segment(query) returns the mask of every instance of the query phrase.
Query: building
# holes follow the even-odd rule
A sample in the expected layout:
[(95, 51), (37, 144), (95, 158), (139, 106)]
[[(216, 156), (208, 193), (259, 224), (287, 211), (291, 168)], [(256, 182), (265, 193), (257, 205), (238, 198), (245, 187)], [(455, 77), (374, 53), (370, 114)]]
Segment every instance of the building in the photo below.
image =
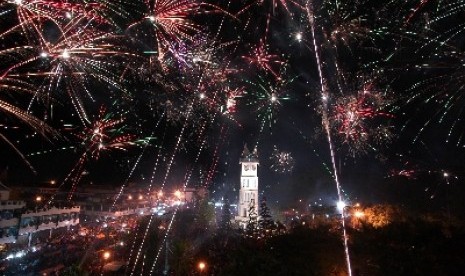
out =
[(21, 216), (21, 214), (25, 208), (27, 204), (23, 201), (17, 200), (10, 200), (10, 189), (4, 185), (0, 181), (0, 244), (4, 244), (13, 243), (16, 241), (18, 234), (18, 228)]
[(180, 190), (176, 190), (172, 192), (163, 193), (154, 191), (150, 193), (145, 192), (139, 189), (132, 189), (130, 186), (125, 192), (120, 195), (116, 205), (114, 203), (119, 191), (114, 191), (110, 189), (104, 190), (100, 193), (93, 193), (87, 192), (85, 196), (81, 191), (80, 196), (81, 216), (82, 221), (117, 219), (128, 216), (137, 215), (149, 215), (153, 213), (163, 214), (171, 208), (181, 205), (192, 205), (208, 196), (208, 190), (204, 187), (194, 188), (185, 188), (184, 191)]
[(49, 236), (51, 236), (54, 229), (64, 228), (68, 229), (72, 226), (75, 226), (79, 224), (79, 219), (80, 207), (78, 206), (54, 207), (35, 208), (31, 210), (26, 210), (21, 214), (18, 235), (19, 237), (23, 236), (27, 236), (30, 244), (34, 234), (43, 231), (48, 230)]
[(251, 211), (255, 212), (255, 214), (251, 214), (257, 216), (258, 212), (258, 173), (257, 175), (259, 162), (256, 148), (251, 154), (246, 145), (245, 147), (240, 160), (241, 168), (241, 178), (239, 194), (239, 201), (237, 205), (237, 213), (236, 220), (240, 225), (245, 226), (249, 220)]
[(66, 228), (79, 224), (79, 219), (80, 207), (76, 206), (54, 206), (38, 208), (38, 206), (34, 208), (28, 208), (26, 202), (21, 200), (10, 200), (9, 195), (9, 188), (0, 183), (0, 193), (1, 197), (0, 204), (0, 244), (16, 243), (19, 239), (31, 241), (34, 234), (46, 230), (51, 234), (53, 229)]

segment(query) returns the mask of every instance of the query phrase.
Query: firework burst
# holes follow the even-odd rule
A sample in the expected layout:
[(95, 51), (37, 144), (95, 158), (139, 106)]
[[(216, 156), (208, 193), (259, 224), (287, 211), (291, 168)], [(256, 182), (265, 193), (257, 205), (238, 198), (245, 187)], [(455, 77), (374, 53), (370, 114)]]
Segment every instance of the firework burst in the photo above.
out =
[(135, 135), (127, 134), (124, 117), (121, 114), (119, 119), (115, 119), (116, 116), (111, 113), (107, 113), (106, 108), (101, 107), (96, 120), (90, 125), (85, 127), (83, 131), (76, 136), (82, 141), (81, 145), (85, 150), (86, 154), (93, 159), (97, 160), (99, 157), (101, 152), (118, 149), (119, 150), (126, 150), (127, 147), (136, 145), (139, 142), (135, 140)]
[[(8, 116), (14, 117), (22, 122), (40, 134), (46, 139), (50, 139), (50, 137), (58, 137), (58, 133), (49, 126), (44, 122), (40, 120), (23, 110), (11, 104), (0, 99), (0, 111)], [(6, 136), (0, 133), (0, 140), (2, 140), (11, 148), (12, 148), (23, 161), (31, 170), (32, 172), (36, 173), (34, 168), (27, 159), (20, 149), (16, 147), (12, 141)]]
[(347, 145), (352, 155), (363, 153), (370, 149), (388, 142), (392, 139), (391, 127), (382, 123), (388, 119), (393, 118), (393, 115), (387, 111), (390, 102), (385, 93), (377, 90), (374, 83), (369, 82), (364, 84), (361, 90), (355, 95), (343, 96), (337, 99), (332, 107), (332, 112), (329, 118), (335, 136), (340, 140), (343, 145)]
[[(122, 71), (121, 61), (129, 61), (136, 56), (122, 47), (115, 44), (120, 37), (90, 28), (69, 29), (65, 28), (56, 41), (47, 41), (34, 47), (28, 45), (2, 51), (4, 55), (8, 54), (12, 62), (1, 73), (0, 78), (6, 82), (14, 83), (9, 88), (21, 89), (30, 91), (30, 86), (36, 85), (40, 88), (34, 88), (33, 99), (39, 99), (47, 103), (54, 97), (57, 90), (65, 91), (78, 114), (82, 122), (89, 121), (85, 106), (85, 98), (94, 102), (94, 97), (90, 91), (91, 83), (99, 82), (122, 91), (124, 90), (119, 81), (118, 72)], [(27, 79), (29, 86), (15, 86), (14, 82), (24, 84)], [(21, 55), (21, 59), (12, 57)], [(5, 83), (4, 87), (9, 86)]]
[(138, 145), (147, 144), (149, 140), (147, 139), (137, 139), (135, 135), (129, 134), (123, 115), (119, 114), (108, 113), (105, 107), (102, 106), (95, 120), (84, 128), (80, 133), (75, 134), (78, 139), (81, 140), (80, 145), (82, 149), (82, 153), (79, 159), (60, 186), (60, 187), (69, 182), (71, 183), (71, 188), (68, 194), (68, 200), (71, 200), (78, 184), (85, 173), (86, 164), (92, 160), (98, 160), (102, 152), (108, 152), (116, 150), (126, 151), (129, 147), (133, 147)]
[[(172, 58), (183, 60), (181, 56), (176, 50), (178, 45), (188, 42), (193, 42), (195, 37), (202, 32), (202, 27), (191, 19), (199, 14), (220, 13), (228, 13), (216, 6), (206, 3), (193, 0), (171, 0), (153, 1), (145, 0), (146, 11), (144, 18), (130, 25), (127, 30), (129, 34), (143, 41), (146, 41), (147, 45), (154, 45), (154, 48), (149, 52), (155, 54), (161, 65), (164, 66), (169, 53)], [(153, 35), (153, 37), (147, 36), (146, 31), (147, 27)]]
[(127, 9), (131, 9), (134, 14), (138, 9), (137, 5), (129, 1), (118, 1), (118, 3), (113, 3), (113, 1), (97, 0), (92, 2), (86, 1), (63, 1), (41, 0), (9, 0), (0, 5), (0, 8), (11, 9), (16, 11), (18, 21), (18, 25), (22, 30), (31, 34), (41, 36), (46, 22), (52, 22), (57, 26), (70, 25), (103, 24), (114, 27), (118, 25), (116, 18), (129, 18), (130, 14)]
[(295, 163), (294, 159), (291, 153), (292, 152), (279, 151), (276, 145), (275, 145), (273, 149), (272, 155), (270, 157), (271, 162), (272, 160), (272, 164), (270, 167), (272, 170), (278, 173), (290, 173), (293, 171)]
[(280, 74), (281, 68), (287, 63), (278, 55), (269, 53), (268, 46), (263, 39), (261, 40), (257, 47), (253, 51), (250, 56), (243, 56), (242, 58), (248, 62), (249, 64), (257, 66), (260, 69), (271, 74), (278, 80), (282, 79)]
[(452, 142), (458, 146), (465, 147), (464, 138), (465, 140), (465, 130), (462, 126), (461, 121), (465, 112), (463, 105), (464, 101), (463, 95), (465, 80), (464, 69), (460, 57), (454, 65), (450, 60), (446, 66), (432, 63), (429, 66), (438, 70), (429, 78), (415, 83), (408, 91), (410, 96), (406, 102), (405, 108), (414, 105), (422, 107), (416, 109), (417, 112), (405, 123), (404, 128), (409, 127), (417, 120), (424, 117), (426, 111), (429, 115), (420, 128), (412, 141), (414, 142), (418, 141), (426, 130), (432, 125), (438, 124), (442, 126), (438, 129), (447, 129), (446, 134), (442, 136), (447, 143)]
[[(439, 138), (448, 143), (453, 143), (458, 147), (465, 147), (465, 130), (462, 123), (465, 114), (463, 93), (465, 85), (465, 53), (463, 49), (463, 35), (465, 31), (462, 15), (465, 10), (465, 1), (454, 1), (449, 3), (438, 3), (436, 9), (429, 9), (425, 7), (419, 6), (424, 15), (428, 15), (427, 26), (420, 29), (415, 20), (419, 15), (409, 19), (412, 24), (410, 31), (420, 37), (412, 46), (414, 59), (412, 69), (421, 73), (421, 78), (414, 78), (415, 80), (407, 90), (407, 97), (404, 103), (405, 113), (409, 115), (403, 129), (409, 128), (417, 130), (412, 142), (417, 142), (426, 137), (426, 133), (431, 130), (433, 126), (440, 126), (434, 129), (434, 139)], [(440, 130), (445, 130), (442, 134)]]
[(261, 119), (263, 126), (267, 120), (270, 128), (276, 120), (276, 116), (283, 102), (291, 99), (288, 92), (286, 88), (287, 85), (294, 81), (294, 79), (287, 80), (283, 80), (268, 82), (262, 77), (259, 77), (257, 82), (246, 81), (248, 82), (250, 88), (246, 88), (246, 94), (250, 96), (251, 100), (250, 104), (257, 106), (258, 117)]

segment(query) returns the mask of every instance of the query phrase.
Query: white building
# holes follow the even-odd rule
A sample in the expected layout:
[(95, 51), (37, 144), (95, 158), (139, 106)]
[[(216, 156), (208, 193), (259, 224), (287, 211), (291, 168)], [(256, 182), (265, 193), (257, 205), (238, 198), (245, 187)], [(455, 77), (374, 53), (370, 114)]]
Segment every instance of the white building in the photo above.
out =
[(30, 241), (34, 233), (46, 230), (50, 232), (54, 229), (73, 226), (79, 224), (79, 220), (80, 206), (39, 208), (26, 209), (26, 202), (19, 200), (9, 200), (9, 188), (0, 183), (0, 244), (15, 243), (20, 236), (26, 236)]
[(256, 148), (251, 154), (246, 145), (245, 146), (240, 160), (241, 168), (241, 178), (239, 194), (239, 201), (237, 205), (237, 213), (236, 219), (243, 227), (249, 221), (249, 217), (252, 206), (254, 208), (255, 216), (257, 216), (258, 212), (258, 173), (257, 175), (259, 163)]

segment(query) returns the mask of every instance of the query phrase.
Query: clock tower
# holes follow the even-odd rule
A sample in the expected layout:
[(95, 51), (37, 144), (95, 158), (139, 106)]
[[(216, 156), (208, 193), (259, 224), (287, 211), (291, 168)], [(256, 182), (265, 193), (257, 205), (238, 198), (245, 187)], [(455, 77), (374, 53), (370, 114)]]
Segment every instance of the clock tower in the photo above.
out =
[(258, 212), (258, 177), (257, 172), (259, 163), (256, 148), (251, 154), (246, 146), (246, 144), (240, 160), (241, 168), (241, 178), (239, 194), (238, 211), (238, 215), (236, 216), (236, 220), (245, 225), (249, 220), (249, 211), (252, 205), (254, 206), (256, 215)]

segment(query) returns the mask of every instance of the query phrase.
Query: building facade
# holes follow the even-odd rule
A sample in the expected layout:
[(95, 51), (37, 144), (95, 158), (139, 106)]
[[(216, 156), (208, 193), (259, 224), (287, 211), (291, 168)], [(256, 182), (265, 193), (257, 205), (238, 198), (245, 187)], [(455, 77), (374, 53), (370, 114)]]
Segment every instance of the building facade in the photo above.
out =
[(80, 206), (58, 206), (27, 208), (26, 202), (21, 200), (11, 200), (9, 197), (9, 188), (0, 183), (0, 192), (1, 196), (0, 203), (0, 244), (16, 243), (19, 239), (31, 241), (33, 234), (46, 230), (50, 233), (55, 229), (62, 228), (68, 228), (79, 224), (79, 220)]
[[(239, 193), (239, 201), (237, 205), (237, 214), (236, 219), (243, 227), (249, 220), (251, 215), (253, 216), (257, 216), (258, 210), (258, 168), (259, 162), (257, 153), (256, 148), (252, 153), (248, 149), (246, 145), (245, 147), (240, 160), (241, 168), (240, 188)], [(255, 212), (252, 215), (251, 212)]]

